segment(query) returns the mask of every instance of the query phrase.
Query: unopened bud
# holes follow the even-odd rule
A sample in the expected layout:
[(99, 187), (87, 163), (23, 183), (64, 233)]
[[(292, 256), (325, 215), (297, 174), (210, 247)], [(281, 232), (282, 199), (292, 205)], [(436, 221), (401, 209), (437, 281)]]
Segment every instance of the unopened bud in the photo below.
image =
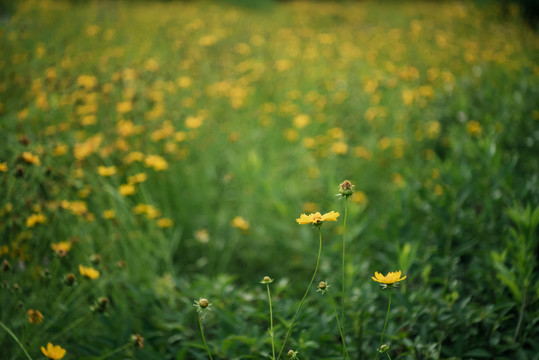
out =
[(206, 309), (209, 305), (209, 301), (207, 299), (203, 298), (198, 301), (199, 306), (204, 309), (205, 307)]
[(64, 279), (66, 284), (69, 286), (73, 286), (76, 280), (76, 278), (74, 274), (72, 273), (70, 273), (66, 275)]
[(352, 195), (354, 191), (354, 186), (350, 181), (346, 180), (340, 184), (339, 189), (339, 193), (343, 196), (348, 197)]
[(11, 268), (11, 264), (7, 261), (9, 260), (4, 260), (2, 264), (2, 269), (4, 272), (8, 272)]

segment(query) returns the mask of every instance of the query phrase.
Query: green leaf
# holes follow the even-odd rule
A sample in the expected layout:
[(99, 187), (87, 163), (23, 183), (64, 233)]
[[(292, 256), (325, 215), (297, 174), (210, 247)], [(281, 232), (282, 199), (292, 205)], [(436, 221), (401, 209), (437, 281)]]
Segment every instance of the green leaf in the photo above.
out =
[(492, 354), (486, 350), (482, 348), (476, 348), (478, 349), (473, 349), (466, 352), (463, 356), (463, 357), (482, 358), (492, 358)]

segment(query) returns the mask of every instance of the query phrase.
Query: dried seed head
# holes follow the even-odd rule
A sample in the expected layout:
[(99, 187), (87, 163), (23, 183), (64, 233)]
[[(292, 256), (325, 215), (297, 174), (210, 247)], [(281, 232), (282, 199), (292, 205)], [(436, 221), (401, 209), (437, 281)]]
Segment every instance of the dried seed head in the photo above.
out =
[(141, 349), (144, 347), (144, 338), (139, 334), (133, 334), (131, 337), (131, 342), (132, 340), (133, 344), (137, 346)]

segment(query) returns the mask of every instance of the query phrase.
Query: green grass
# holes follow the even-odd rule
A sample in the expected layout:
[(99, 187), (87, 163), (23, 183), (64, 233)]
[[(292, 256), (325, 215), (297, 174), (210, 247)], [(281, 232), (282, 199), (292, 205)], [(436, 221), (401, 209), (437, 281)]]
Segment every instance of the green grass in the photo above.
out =
[[(214, 359), (270, 359), (271, 347), (266, 289), (258, 283), (266, 275), (276, 280), (271, 284), (275, 346), (279, 350), (297, 306), (308, 284), (317, 255), (316, 231), (295, 222), (301, 213), (339, 211), (344, 216), (344, 201), (334, 195), (345, 178), (355, 184), (356, 194), (348, 201), (345, 330), (350, 358), (373, 359), (384, 324), (387, 297), (370, 278), (376, 272), (403, 271), (408, 277), (394, 294), (386, 333), (391, 359), (530, 358), (537, 356), (539, 285), (534, 257), (537, 249), (538, 165), (538, 37), (512, 13), (501, 19), (497, 8), (480, 8), (461, 2), (266, 3), (160, 2), (90, 2), (79, 5), (61, 1), (21, 1), (13, 15), (0, 23), (0, 263), (0, 318), (34, 359), (42, 357), (40, 348), (49, 342), (67, 349), (66, 359), (96, 359), (124, 346), (135, 333), (145, 337), (144, 349), (130, 347), (112, 355), (138, 359), (207, 359), (192, 301), (204, 297), (214, 304), (203, 323), (206, 341)], [(287, 344), (303, 359), (337, 359), (343, 356), (333, 309), (313, 288), (303, 306)], [(324, 245), (316, 281), (329, 281), (340, 314), (342, 218), (324, 226)], [(3, 359), (21, 359), (25, 353), (10, 333), (0, 329), (0, 346)], [(26, 312), (36, 308), (45, 316), (41, 324), (30, 324)], [(101, 273), (97, 279), (84, 278), (78, 265), (93, 267)], [(65, 256), (59, 256), (51, 246), (66, 240), (72, 245)], [(95, 305), (101, 296), (109, 299), (107, 308), (97, 311)], [(132, 182), (134, 194), (120, 193), (121, 186)], [(27, 223), (33, 214), (43, 214), (43, 223)], [(144, 173), (147, 180), (134, 183), (130, 176)], [(103, 167), (115, 167), (111, 176), (103, 176)], [(77, 280), (66, 286), (65, 276), (72, 273)]]

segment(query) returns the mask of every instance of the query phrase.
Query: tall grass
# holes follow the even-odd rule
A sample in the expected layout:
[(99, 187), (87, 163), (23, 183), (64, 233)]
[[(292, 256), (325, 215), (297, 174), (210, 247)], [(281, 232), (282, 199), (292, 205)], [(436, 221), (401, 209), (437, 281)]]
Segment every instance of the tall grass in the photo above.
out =
[[(266, 293), (255, 283), (266, 274), (272, 274), (273, 330), (276, 339), (283, 339), (297, 302), (306, 287), (316, 249), (310, 229), (298, 228), (294, 221), (299, 213), (339, 208), (337, 185), (347, 178), (356, 185), (356, 194), (347, 201), (346, 264), (342, 267), (342, 224), (325, 229), (319, 276), (340, 288), (345, 278), (347, 350), (351, 358), (371, 357), (384, 323), (383, 297), (368, 278), (375, 270), (400, 269), (409, 276), (399, 292), (395, 292), (387, 330), (393, 359), (527, 357), (537, 353), (537, 296), (536, 267), (514, 268), (519, 253), (511, 244), (521, 238), (521, 249), (536, 249), (537, 230), (525, 235), (515, 235), (514, 214), (527, 205), (534, 210), (539, 202), (537, 148), (538, 38), (511, 13), (504, 21), (492, 16), (498, 9), (477, 9), (466, 3), (286, 3), (261, 8), (204, 2), (136, 3), (95, 1), (80, 5), (53, 1), (26, 1), (0, 25), (0, 258), (0, 320), (13, 334), (0, 330), (0, 347), (3, 358), (12, 359), (42, 356), (40, 348), (50, 342), (67, 350), (66, 358), (93, 359), (113, 352), (141, 334), (145, 347), (135, 341), (120, 354), (139, 359), (203, 359), (207, 354), (191, 304), (194, 298), (211, 298), (215, 309), (205, 320), (205, 340), (214, 359), (268, 358)], [(304, 358), (342, 357), (339, 329), (325, 299), (308, 296), (288, 346)], [(30, 324), (27, 310), (41, 311), (44, 322)], [(97, 279), (80, 274), (79, 265), (99, 271)], [(516, 293), (509, 279), (527, 280)], [(336, 291), (335, 304), (343, 304)]]

